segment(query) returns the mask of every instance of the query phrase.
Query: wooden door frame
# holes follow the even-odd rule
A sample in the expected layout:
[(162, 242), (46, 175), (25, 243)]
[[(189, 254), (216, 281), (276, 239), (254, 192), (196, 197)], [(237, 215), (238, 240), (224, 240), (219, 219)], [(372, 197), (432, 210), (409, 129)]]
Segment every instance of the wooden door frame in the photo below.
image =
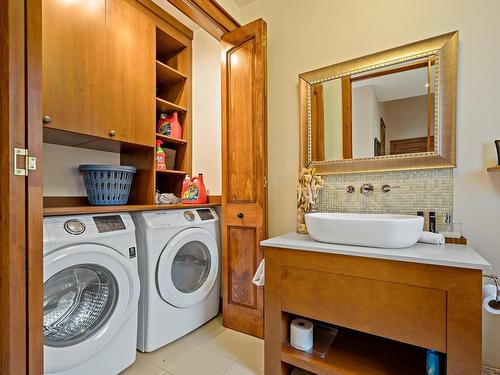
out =
[(214, 0), (167, 0), (173, 5), (215, 38), (220, 41), (223, 34), (235, 30), (241, 26), (239, 22), (236, 20), (223, 8)]
[[(43, 298), (42, 213), (42, 173), (40, 167), (27, 177), (14, 175), (14, 148), (28, 149), (31, 156), (37, 157), (38, 164), (41, 165), (42, 143), (40, 93), (41, 65), (41, 0), (8, 0), (0, 3), (0, 45), (1, 55), (7, 57), (0, 60), (0, 71), (3, 78), (0, 82), (0, 115), (2, 125), (0, 129), (0, 171), (2, 180), (0, 186), (1, 207), (0, 224), (0, 239), (2, 247), (0, 258), (1, 279), (0, 286), (0, 353), (1, 359), (0, 372), (6, 374), (43, 374), (43, 362), (42, 302)], [(23, 163), (23, 157), (17, 156), (17, 163)]]

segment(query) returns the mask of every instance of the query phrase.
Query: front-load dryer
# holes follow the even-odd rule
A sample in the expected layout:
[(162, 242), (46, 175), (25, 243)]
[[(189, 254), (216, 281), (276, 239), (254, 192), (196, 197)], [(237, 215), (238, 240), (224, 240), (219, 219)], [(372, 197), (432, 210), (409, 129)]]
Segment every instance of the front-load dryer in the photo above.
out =
[(140, 285), (138, 274), (136, 252), (135, 227), (129, 214), (66, 216), (44, 218), (44, 244), (43, 248), (44, 260), (44, 317), (43, 321), (44, 339), (44, 374), (68, 375), (116, 374), (132, 364), (136, 357), (137, 320)]
[(214, 210), (206, 208), (198, 209), (187, 209), (141, 212), (132, 214), (136, 227), (138, 249), (139, 273), (141, 281), (141, 295), (139, 303), (139, 316), (137, 349), (146, 352), (153, 351), (189, 333), (214, 317), (218, 314), (220, 291), (220, 279), (219, 232), (218, 219)]

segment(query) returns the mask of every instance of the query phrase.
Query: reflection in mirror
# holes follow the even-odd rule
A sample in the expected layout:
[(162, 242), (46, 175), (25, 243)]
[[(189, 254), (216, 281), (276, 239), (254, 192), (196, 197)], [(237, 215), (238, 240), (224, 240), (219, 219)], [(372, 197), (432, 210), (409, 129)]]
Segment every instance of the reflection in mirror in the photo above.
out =
[(428, 152), (434, 152), (435, 120), (436, 66), (436, 57), (433, 55), (426, 58), (351, 75), (311, 85), (310, 99), (311, 111), (311, 151), (312, 161), (336, 160)]

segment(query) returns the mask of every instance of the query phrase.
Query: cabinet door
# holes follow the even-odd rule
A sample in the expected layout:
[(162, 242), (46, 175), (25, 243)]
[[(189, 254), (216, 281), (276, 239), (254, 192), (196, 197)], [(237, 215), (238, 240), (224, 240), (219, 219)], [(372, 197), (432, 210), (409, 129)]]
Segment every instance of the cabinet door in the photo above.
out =
[(105, 47), (105, 14), (106, 4), (105, 0), (77, 1), (43, 0), (42, 5), (42, 47), (43, 51), (42, 62), (42, 101), (43, 115), (50, 117), (45, 125), (49, 127), (80, 133), (102, 136), (106, 135), (104, 101)]
[(114, 139), (128, 142), (154, 146), (155, 134), (155, 35), (156, 27), (154, 22), (129, 1), (123, 0), (107, 0), (107, 70), (107, 95), (107, 127), (108, 135)]
[(267, 159), (266, 72), (266, 23), (262, 20), (257, 20), (222, 36), (222, 144), (223, 197), (222, 202), (222, 263), (223, 323), (227, 327), (259, 337), (263, 337), (263, 288), (258, 288), (252, 284), (252, 277), (264, 255), (259, 242), (267, 237), (267, 190), (266, 185)]

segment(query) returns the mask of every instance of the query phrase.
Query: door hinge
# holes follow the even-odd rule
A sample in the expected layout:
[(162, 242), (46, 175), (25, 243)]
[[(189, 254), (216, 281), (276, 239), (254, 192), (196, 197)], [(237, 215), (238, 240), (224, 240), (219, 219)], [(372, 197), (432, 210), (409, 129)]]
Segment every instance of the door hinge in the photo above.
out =
[[(14, 148), (14, 175), (19, 176), (27, 176), (30, 171), (36, 171), (37, 167), (37, 161), (36, 157), (29, 156), (28, 149)], [(25, 158), (24, 168), (19, 168), (17, 162), (19, 156), (24, 156)]]
[(262, 40), (262, 44), (264, 48), (267, 46), (267, 37), (264, 36)]
[(265, 189), (267, 186), (267, 176), (264, 176), (263, 180), (264, 186)]

